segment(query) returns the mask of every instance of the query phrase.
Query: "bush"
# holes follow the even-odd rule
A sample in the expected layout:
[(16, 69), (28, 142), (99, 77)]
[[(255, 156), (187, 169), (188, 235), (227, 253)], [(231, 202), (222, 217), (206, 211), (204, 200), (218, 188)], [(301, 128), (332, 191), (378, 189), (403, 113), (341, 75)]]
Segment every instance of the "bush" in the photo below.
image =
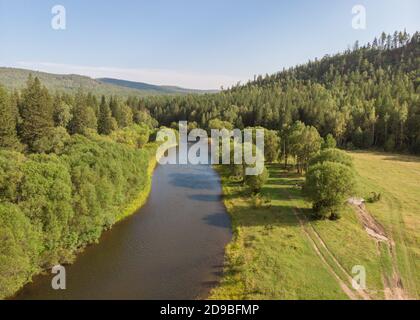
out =
[(260, 194), (254, 194), (251, 196), (251, 200), (253, 208), (257, 209), (258, 208), (267, 207), (271, 207), (271, 199)]
[(371, 203), (375, 203), (380, 201), (382, 197), (381, 193), (372, 192), (370, 196), (368, 198), (367, 196), (366, 202)]
[(264, 166), (264, 168), (263, 172), (259, 175), (251, 175), (245, 176), (245, 184), (250, 188), (251, 192), (255, 194), (259, 193), (267, 181), (269, 177), (269, 175), (268, 171)]

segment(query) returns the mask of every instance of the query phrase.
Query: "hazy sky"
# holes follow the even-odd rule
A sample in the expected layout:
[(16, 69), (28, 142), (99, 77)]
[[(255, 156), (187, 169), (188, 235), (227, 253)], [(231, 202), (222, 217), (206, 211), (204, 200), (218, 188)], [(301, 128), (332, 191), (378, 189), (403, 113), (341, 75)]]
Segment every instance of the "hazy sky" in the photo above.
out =
[[(75, 73), (98, 77), (111, 77), (157, 84), (178, 85), (191, 88), (214, 89), (252, 78), (254, 74), (272, 73), (326, 54), (344, 50), (355, 41), (368, 42), (383, 31), (390, 32), (406, 29), (411, 33), (420, 29), (420, 0), (296, 0), (292, 1), (268, 0), (152, 0), (146, 1), (124, 0), (0, 0), (0, 66), (11, 66), (57, 73)], [(365, 5), (367, 16), (367, 27), (364, 31), (352, 29), (352, 7), (359, 4)], [(66, 30), (54, 30), (51, 26), (53, 5), (63, 5), (66, 9)]]

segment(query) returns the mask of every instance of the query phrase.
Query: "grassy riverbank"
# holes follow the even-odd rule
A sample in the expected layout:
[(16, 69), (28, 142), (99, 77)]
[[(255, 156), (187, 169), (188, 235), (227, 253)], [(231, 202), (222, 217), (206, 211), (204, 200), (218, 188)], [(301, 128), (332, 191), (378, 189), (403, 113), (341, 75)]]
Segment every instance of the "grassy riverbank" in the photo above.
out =
[(140, 190), (138, 190), (138, 195), (122, 212), (117, 218), (117, 222), (122, 220), (130, 216), (142, 207), (146, 202), (150, 194), (152, 183), (152, 179), (154, 170), (157, 164), (156, 157), (157, 144), (150, 144), (145, 147), (151, 150), (149, 162), (146, 174), (146, 179), (145, 186)]
[[(218, 299), (383, 299), (389, 296), (384, 288), (384, 279), (392, 278), (394, 270), (392, 252), (387, 251), (385, 244), (378, 243), (369, 236), (353, 208), (347, 206), (341, 220), (335, 222), (329, 221), (311, 221), (311, 205), (302, 197), (299, 185), (304, 181), (301, 176), (283, 170), (281, 165), (269, 166), (270, 178), (262, 193), (272, 199), (271, 206), (255, 208), (249, 199), (249, 192), (239, 183), (229, 179), (226, 167), (217, 167), (221, 175), (226, 207), (232, 218), (234, 237), (226, 252), (225, 274), (221, 283), (212, 293), (211, 298)], [(385, 226), (387, 233), (396, 243), (397, 260), (406, 296), (416, 297), (416, 283), (419, 277), (415, 262), (418, 252), (419, 243), (418, 239), (419, 205), (420, 192), (418, 187), (420, 164), (418, 158), (410, 158), (412, 161), (404, 161), (397, 157), (386, 157), (370, 153), (354, 153), (355, 163), (359, 176), (359, 192), (363, 197), (371, 192), (382, 192), (383, 200), (367, 207), (371, 214)], [(367, 278), (367, 289), (359, 292), (353, 289), (351, 284), (352, 268), (357, 265), (365, 266)], [(397, 217), (406, 222), (395, 225)], [(400, 188), (403, 180), (406, 187)]]

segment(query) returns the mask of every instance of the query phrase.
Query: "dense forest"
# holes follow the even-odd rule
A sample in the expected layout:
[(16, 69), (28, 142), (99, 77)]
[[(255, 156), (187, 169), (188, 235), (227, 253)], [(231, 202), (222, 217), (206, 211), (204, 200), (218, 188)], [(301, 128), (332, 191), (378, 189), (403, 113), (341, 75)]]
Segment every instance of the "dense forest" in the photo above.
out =
[[(178, 120), (188, 120), (191, 128), (228, 128), (265, 127), (266, 161), (271, 162), (294, 156), (299, 173), (308, 170), (311, 159), (322, 149), (334, 148), (336, 144), (343, 148), (374, 148), (420, 154), (420, 33), (410, 36), (405, 32), (397, 32), (392, 35), (383, 34), (371, 44), (360, 46), (357, 42), (353, 49), (271, 75), (257, 77), (245, 85), (237, 85), (220, 93), (197, 95), (118, 98), (114, 96), (102, 97), (80, 91), (74, 94), (48, 91), (37, 77), (29, 77), (25, 89), (12, 91), (0, 88), (0, 298), (12, 295), (35, 274), (47, 267), (72, 260), (76, 252), (88, 244), (97, 241), (103, 231), (113, 225), (123, 212), (145, 187), (148, 179), (148, 166), (155, 153), (155, 144), (149, 142), (159, 126), (175, 127)], [(268, 177), (264, 176), (247, 181), (256, 192)], [(328, 169), (336, 175), (340, 175), (347, 169), (340, 163)], [(321, 162), (308, 173), (324, 170)], [(341, 155), (333, 154), (333, 158), (342, 159)]]
[(146, 113), (133, 112), (115, 100), (102, 98), (99, 102), (94, 96), (80, 93), (74, 96), (59, 95), (52, 96), (37, 78), (29, 78), (26, 88), (20, 92), (8, 93), (0, 87), (0, 285), (0, 299), (12, 295), (35, 274), (51, 266), (72, 261), (76, 253), (85, 246), (98, 240), (103, 231), (120, 219), (126, 208), (132, 205), (147, 186), (150, 177), (149, 166), (154, 163), (156, 146), (148, 141), (156, 123)]
[(420, 99), (419, 95), (420, 73), (420, 33), (416, 32), (412, 37), (405, 32), (396, 32), (392, 35), (383, 34), (370, 43), (361, 47), (358, 43), (350, 50), (283, 71), (273, 75), (259, 76), (245, 85), (238, 85), (219, 94), (199, 96), (175, 97), (150, 97), (129, 104), (147, 109), (161, 124), (168, 125), (180, 119), (196, 122), (199, 126), (207, 128), (210, 120), (217, 118), (230, 123), (237, 128), (260, 126), (280, 132), (286, 143), (290, 127), (298, 120), (310, 126), (314, 126), (322, 136), (332, 134), (340, 146), (346, 148), (376, 148), (388, 151), (410, 152), (420, 154)]

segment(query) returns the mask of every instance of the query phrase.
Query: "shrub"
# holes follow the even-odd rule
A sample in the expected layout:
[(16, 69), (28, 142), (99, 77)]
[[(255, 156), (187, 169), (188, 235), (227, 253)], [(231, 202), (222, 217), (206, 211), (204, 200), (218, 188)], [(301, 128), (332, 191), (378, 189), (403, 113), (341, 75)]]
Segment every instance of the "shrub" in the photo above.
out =
[(254, 194), (259, 193), (267, 181), (269, 177), (269, 175), (268, 171), (264, 166), (264, 168), (263, 172), (259, 175), (249, 175), (245, 176), (245, 182), (246, 184)]
[(265, 196), (263, 196), (260, 194), (254, 194), (251, 196), (251, 200), (253, 208), (258, 209), (256, 208), (267, 207), (271, 207), (271, 199)]

